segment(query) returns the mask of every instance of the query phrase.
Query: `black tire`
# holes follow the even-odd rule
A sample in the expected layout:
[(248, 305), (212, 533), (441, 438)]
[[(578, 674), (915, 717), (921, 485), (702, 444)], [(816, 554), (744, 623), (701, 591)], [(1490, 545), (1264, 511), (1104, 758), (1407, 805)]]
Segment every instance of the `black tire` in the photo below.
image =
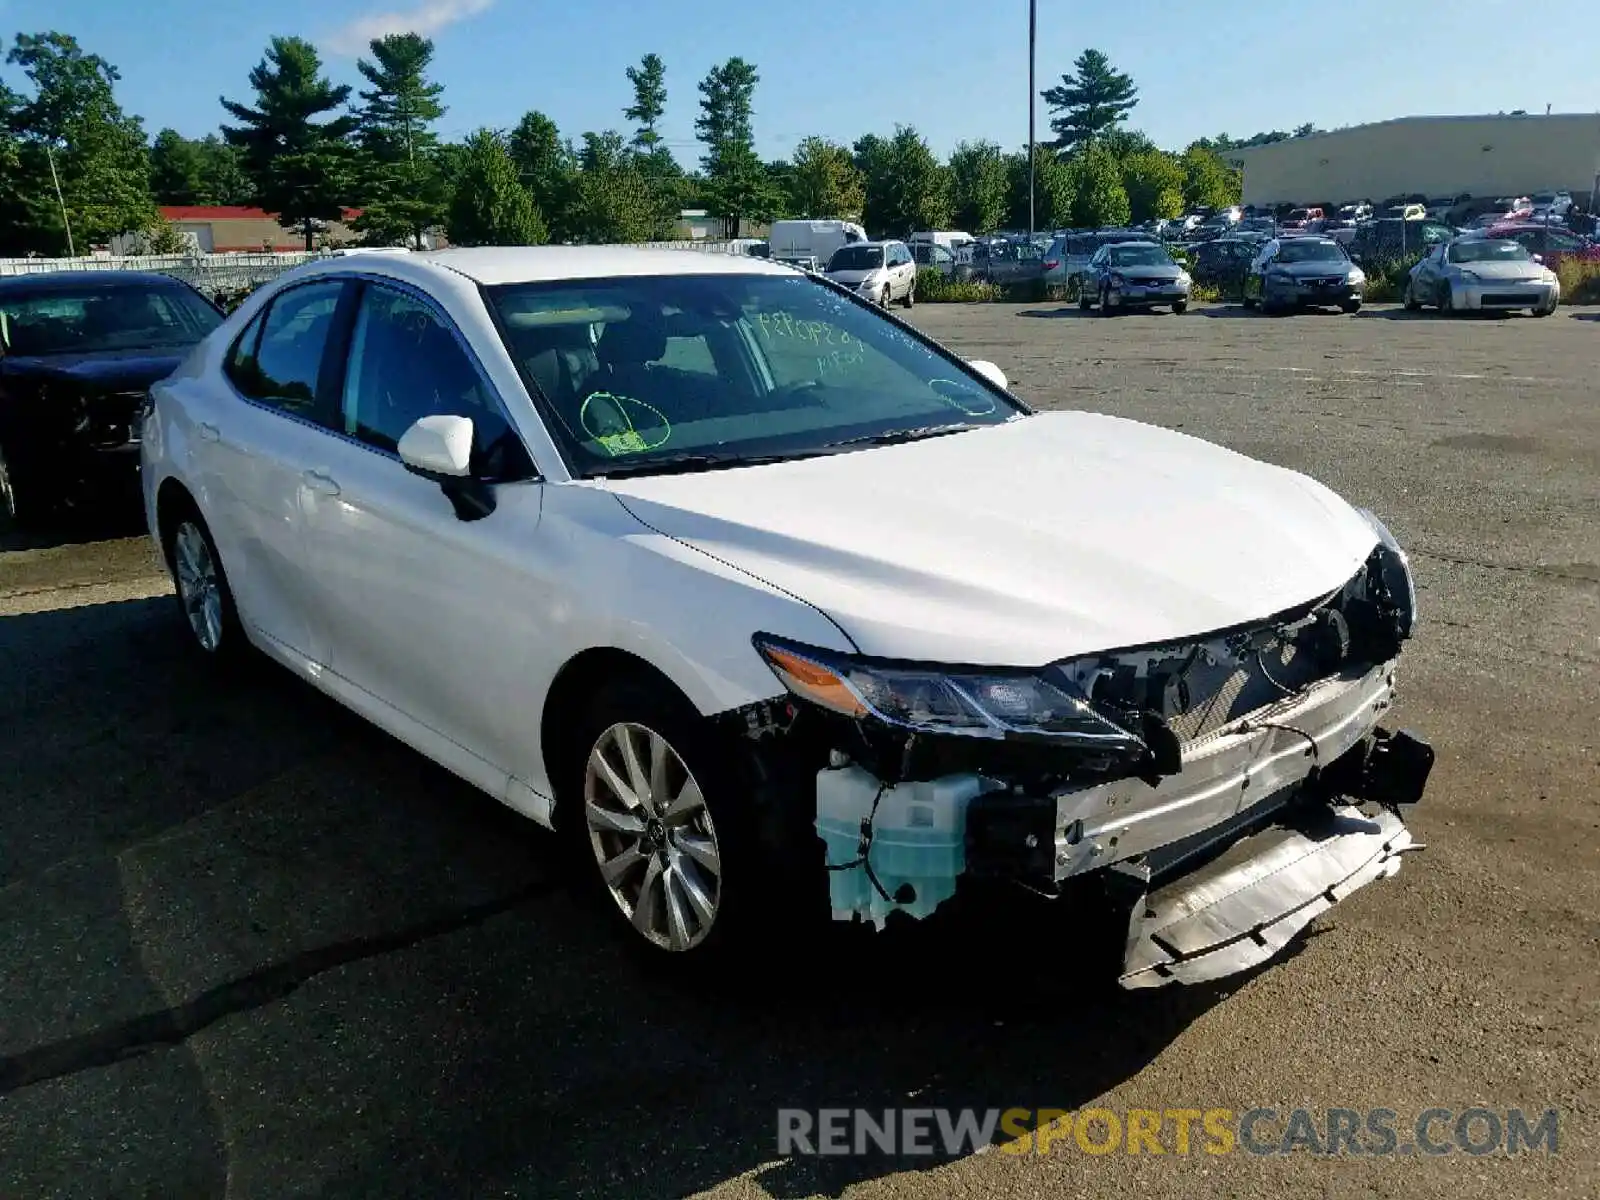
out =
[(23, 511), (19, 495), (19, 485), (7, 462), (4, 446), (0, 446), (0, 537), (15, 532), (21, 528)]
[(1451, 295), (1449, 283), (1442, 280), (1435, 297), (1435, 303), (1441, 314), (1448, 314), (1452, 312)]
[[(192, 504), (187, 504), (168, 521), (164, 522), (163, 548), (175, 587), (175, 602), (180, 620), (179, 627), (186, 644), (197, 659), (218, 668), (236, 666), (248, 656), (249, 645), (242, 626), (220, 554), (204, 520)], [(215, 635), (211, 636), (211, 623), (204, 614), (205, 597), (197, 598), (185, 577), (191, 566), (198, 567), (200, 563), (191, 561), (191, 536), (197, 536), (213, 569), (216, 589)]]
[(1362, 301), (1358, 299), (1352, 299), (1342, 302), (1340, 305), (1341, 311), (1348, 315), (1353, 315), (1360, 312), (1362, 305)]
[(1420, 311), (1421, 303), (1416, 297), (1414, 289), (1414, 280), (1408, 280), (1403, 298), (1403, 308), (1408, 311)]
[(1080, 311), (1090, 311), (1094, 306), (1094, 300), (1084, 291), (1080, 287), (1078, 295), (1078, 306)]
[(913, 283), (906, 293), (903, 302), (904, 307), (909, 310), (915, 307), (915, 284)]
[(1255, 310), (1257, 307), (1257, 300), (1247, 295), (1241, 295), (1241, 305), (1248, 310)]
[(879, 299), (879, 306), (885, 310), (890, 309), (892, 290), (889, 284), (885, 284)]
[[(725, 963), (756, 923), (761, 866), (750, 802), (743, 795), (727, 748), (718, 744), (714, 729), (671, 686), (642, 674), (607, 680), (589, 698), (572, 731), (572, 754), (558, 781), (557, 827), (582, 890), (608, 913), (632, 951), (654, 965), (671, 970)], [(614, 862), (632, 842), (635, 852), (645, 848), (646, 837), (671, 840), (673, 827), (649, 829), (642, 837), (591, 830), (586, 795), (589, 759), (602, 739), (620, 726), (642, 727), (663, 737), (699, 789), (720, 868), (716, 881), (714, 916), (692, 945), (676, 950), (639, 931), (625, 906), (628, 891), (641, 887), (651, 858), (670, 854), (680, 864), (674, 869), (694, 875), (704, 896), (709, 873), (695, 859), (661, 841), (659, 851), (646, 854), (617, 879), (617, 893), (602, 875), (599, 856), (603, 849)], [(676, 895), (688, 896), (681, 874)], [(615, 795), (599, 786), (601, 799)], [(663, 894), (672, 887), (670, 880), (662, 884)]]
[(1186, 312), (1188, 305), (1186, 301), (1177, 301), (1172, 304), (1171, 309), (1174, 315), (1180, 315)]
[(1109, 304), (1109, 294), (1108, 289), (1103, 286), (1099, 289), (1098, 298), (1098, 314), (1102, 317), (1109, 317), (1115, 314), (1115, 309)]

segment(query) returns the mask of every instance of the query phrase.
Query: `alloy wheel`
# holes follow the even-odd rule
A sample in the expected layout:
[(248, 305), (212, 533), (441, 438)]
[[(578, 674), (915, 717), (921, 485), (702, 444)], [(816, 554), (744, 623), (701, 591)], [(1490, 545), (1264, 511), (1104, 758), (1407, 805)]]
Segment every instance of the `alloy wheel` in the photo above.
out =
[(590, 752), (585, 770), (584, 813), (590, 844), (607, 890), (636, 931), (657, 947), (677, 953), (695, 948), (710, 934), (720, 908), (722, 869), (718, 839), (701, 788), (680, 755), (663, 736), (643, 724), (622, 721), (601, 732)]
[(223, 623), (223, 601), (219, 571), (206, 536), (193, 521), (184, 521), (174, 536), (173, 555), (176, 584), (183, 609), (196, 640), (204, 651), (214, 654), (220, 647)]

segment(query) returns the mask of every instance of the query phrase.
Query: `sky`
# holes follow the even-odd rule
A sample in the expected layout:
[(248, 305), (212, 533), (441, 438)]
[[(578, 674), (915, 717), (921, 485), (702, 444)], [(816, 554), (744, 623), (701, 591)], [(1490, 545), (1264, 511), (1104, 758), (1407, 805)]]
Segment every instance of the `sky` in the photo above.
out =
[[(0, 36), (8, 46), (15, 32), (65, 31), (120, 69), (119, 98), (125, 110), (143, 117), (149, 134), (169, 126), (190, 137), (214, 131), (225, 117), (217, 98), (251, 99), (247, 76), (273, 34), (296, 34), (315, 42), (335, 82), (360, 84), (354, 63), (370, 37), (411, 28), (436, 40), (435, 74), (449, 109), (438, 130), (451, 139), (483, 126), (510, 128), (528, 109), (542, 109), (569, 135), (628, 125), (622, 114), (632, 95), (623, 70), (650, 51), (665, 59), (669, 91), (663, 134), (681, 162), (693, 164), (697, 83), (714, 64), (738, 54), (758, 66), (754, 129), (763, 158), (787, 157), (804, 135), (817, 134), (848, 144), (864, 132), (892, 133), (896, 123), (914, 125), (942, 156), (965, 139), (989, 139), (1016, 148), (1028, 140), (1027, 0), (790, 0), (778, 4), (719, 0), (59, 0), (0, 0)], [(1237, 137), (1312, 122), (1322, 129), (1394, 117), (1510, 111), (1595, 111), (1600, 105), (1593, 67), (1600, 26), (1588, 0), (1348, 0), (1305, 8), (1181, 0), (1038, 0), (1038, 90), (1058, 81), (1084, 47), (1098, 48), (1134, 79), (1141, 95), (1128, 123), (1170, 149), (1223, 131)], [(1037, 101), (1038, 136), (1048, 137), (1048, 112)], [(0, 66), (0, 77), (21, 88), (17, 70)]]

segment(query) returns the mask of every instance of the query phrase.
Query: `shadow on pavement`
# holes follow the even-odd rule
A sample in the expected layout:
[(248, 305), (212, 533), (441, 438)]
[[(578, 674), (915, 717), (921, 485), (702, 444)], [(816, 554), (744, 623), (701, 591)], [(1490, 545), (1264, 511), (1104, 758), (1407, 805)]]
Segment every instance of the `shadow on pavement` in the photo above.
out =
[[(245, 1194), (682, 1194), (754, 1172), (773, 1197), (838, 1193), (851, 1183), (948, 1160), (885, 1155), (776, 1159), (780, 1108), (1074, 1109), (1137, 1073), (1229, 990), (1220, 986), (1124, 994), (1109, 983), (1106, 954), (1121, 934), (1094, 913), (1014, 893), (973, 899), (893, 934), (786, 922), (784, 897), (757, 898), (774, 912), (770, 940), (717, 971), (643, 964), (613, 911), (557, 885), (569, 872), (551, 839), (267, 663), (224, 684), (185, 657), (167, 598), (0, 618), (0, 777), (14, 781), (0, 816), (0, 876), (15, 911), (0, 935), (21, 940), (60, 992), (122, 1001), (114, 1035), (75, 1025), (1, 1061), (14, 1071), (11, 1136), (33, 1150), (8, 1183), (28, 1195), (90, 1172), (131, 1192), (158, 1192), (170, 1181), (227, 1178)], [(64, 931), (76, 903), (63, 891), (62, 932), (40, 939), (26, 920), (46, 868), (61, 863), (102, 877), (81, 939)], [(115, 1037), (143, 1038), (141, 1057), (119, 1062)], [(133, 1145), (190, 1147), (142, 1160)], [(471, 900), (484, 877), (503, 900)], [(246, 970), (259, 946), (279, 956)]]
[(1573, 312), (1568, 315), (1575, 320), (1595, 322), (1600, 322), (1600, 312)]
[(143, 512), (136, 495), (131, 502), (57, 511), (28, 522), (22, 528), (0, 533), (0, 552), (43, 549), (82, 544), (137, 535), (145, 531)]
[(1016, 315), (1020, 317), (1043, 319), (1068, 318), (1098, 318), (1099, 314), (1095, 309), (1082, 310), (1074, 302), (1061, 308), (1049, 309), (1030, 309), (1020, 310)]
[(1527, 312), (1481, 311), (1462, 311), (1446, 313), (1436, 308), (1426, 308), (1411, 310), (1398, 306), (1379, 309), (1365, 308), (1357, 315), (1363, 318), (1380, 319), (1394, 321), (1452, 322), (1466, 320), (1480, 320), (1497, 321), (1519, 316), (1529, 317)]

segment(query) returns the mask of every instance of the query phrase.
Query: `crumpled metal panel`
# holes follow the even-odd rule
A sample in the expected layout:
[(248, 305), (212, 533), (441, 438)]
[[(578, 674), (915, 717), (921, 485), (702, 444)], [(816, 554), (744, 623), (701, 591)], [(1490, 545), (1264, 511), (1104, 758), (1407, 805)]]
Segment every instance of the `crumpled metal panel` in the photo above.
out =
[(1218, 858), (1146, 895), (1134, 908), (1120, 983), (1130, 989), (1214, 980), (1250, 968), (1276, 955), (1303, 927), (1365, 884), (1396, 874), (1402, 854), (1420, 848), (1399, 816), (1386, 810), (1371, 817), (1351, 805), (1301, 815), (1292, 825), (1274, 826), (1238, 841)]

